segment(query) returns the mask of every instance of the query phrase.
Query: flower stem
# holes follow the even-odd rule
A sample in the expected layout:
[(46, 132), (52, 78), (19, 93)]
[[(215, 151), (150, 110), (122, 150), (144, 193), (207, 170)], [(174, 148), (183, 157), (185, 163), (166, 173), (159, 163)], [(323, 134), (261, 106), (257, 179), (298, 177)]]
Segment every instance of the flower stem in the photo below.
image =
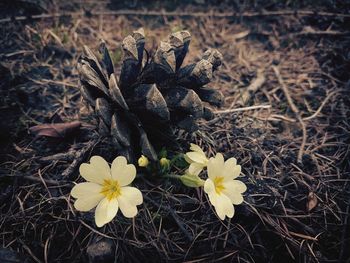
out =
[(164, 177), (172, 179), (176, 179), (179, 180), (181, 176), (180, 175), (172, 174), (165, 174)]

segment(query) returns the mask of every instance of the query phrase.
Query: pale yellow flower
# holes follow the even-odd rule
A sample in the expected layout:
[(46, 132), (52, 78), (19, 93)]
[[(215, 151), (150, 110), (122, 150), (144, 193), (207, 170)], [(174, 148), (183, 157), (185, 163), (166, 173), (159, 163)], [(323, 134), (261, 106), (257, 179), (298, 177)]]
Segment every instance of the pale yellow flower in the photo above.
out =
[(247, 189), (246, 185), (242, 182), (238, 180), (234, 180), (240, 175), (241, 170), (241, 166), (236, 164), (236, 158), (231, 158), (225, 161), (222, 154), (218, 153), (216, 156), (209, 159), (207, 168), (208, 170), (208, 178), (205, 182), (204, 186), (204, 190), (208, 195), (210, 203), (213, 205), (218, 216), (222, 220), (224, 220), (226, 216), (232, 218), (234, 214), (234, 205), (242, 204), (243, 198), (242, 193), (244, 193)]
[(74, 186), (71, 192), (72, 197), (77, 198), (73, 206), (79, 211), (88, 211), (96, 207), (95, 214), (95, 221), (97, 226), (100, 227), (110, 222), (116, 215), (119, 207), (124, 217), (131, 218), (137, 215), (137, 205), (142, 204), (143, 200), (141, 191), (134, 187), (128, 186), (136, 178), (136, 167), (132, 164), (127, 164), (126, 158), (122, 156), (115, 158), (111, 166), (100, 156), (92, 156), (89, 163), (82, 163), (79, 170), (82, 177), (89, 182), (80, 183)]
[(190, 147), (191, 152), (187, 152), (184, 156), (185, 159), (190, 165), (188, 169), (189, 173), (193, 175), (197, 175), (206, 167), (208, 163), (208, 159), (205, 154), (204, 152), (198, 145), (190, 143), (191, 146)]
[(141, 156), (138, 160), (138, 165), (141, 167), (147, 167), (149, 163), (149, 161), (147, 157), (143, 155), (141, 155)]

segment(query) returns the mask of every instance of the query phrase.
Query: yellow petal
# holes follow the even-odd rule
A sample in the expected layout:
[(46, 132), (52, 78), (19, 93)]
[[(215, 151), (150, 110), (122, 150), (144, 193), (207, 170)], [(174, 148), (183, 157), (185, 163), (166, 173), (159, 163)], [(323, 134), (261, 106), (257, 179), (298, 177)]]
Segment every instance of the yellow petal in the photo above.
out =
[(242, 194), (235, 192), (224, 190), (223, 193), (230, 199), (231, 203), (235, 205), (239, 205), (239, 204), (243, 203), (244, 200)]
[(132, 203), (136, 205), (139, 205), (143, 203), (143, 197), (141, 191), (135, 187), (126, 186), (121, 188), (121, 194), (120, 196), (124, 199), (128, 200)]
[(230, 199), (226, 195), (222, 194), (216, 196), (216, 201), (215, 210), (218, 216), (221, 220), (224, 220), (226, 216), (230, 218), (232, 218), (234, 214), (234, 207), (232, 204)]
[(110, 222), (116, 215), (118, 211), (118, 200), (115, 198), (108, 200), (107, 198), (103, 198), (99, 203), (96, 208), (95, 215), (95, 222), (98, 227), (102, 227), (104, 225)]
[(91, 195), (82, 197), (77, 199), (74, 204), (75, 209), (79, 211), (85, 212), (89, 211), (98, 205), (98, 203), (102, 200), (104, 196), (100, 194), (93, 194)]
[(244, 193), (247, 189), (246, 183), (245, 185), (242, 181), (237, 180), (233, 180), (233, 184), (236, 191), (240, 193)]
[(191, 163), (188, 170), (188, 173), (194, 175), (198, 176), (201, 171), (203, 170), (204, 166), (203, 164), (195, 163)]
[(224, 159), (222, 154), (221, 153), (217, 153), (215, 157), (210, 158), (208, 164), (207, 168), (208, 170), (208, 176), (211, 180), (215, 180), (216, 177), (221, 177), (223, 172), (224, 166)]
[(233, 180), (234, 178), (236, 167), (237, 162), (235, 158), (231, 158), (225, 161), (223, 169), (223, 173), (222, 173), (224, 177), (224, 180)]
[(194, 162), (185, 154), (183, 156), (186, 162), (190, 164)]
[(189, 152), (185, 154), (187, 155), (186, 156), (193, 162), (195, 162), (205, 164), (207, 163), (207, 159), (206, 156), (200, 153), (196, 152)]
[(113, 180), (117, 180), (120, 186), (124, 186), (128, 185), (135, 179), (136, 175), (136, 169), (134, 165), (132, 164), (127, 164), (127, 160), (124, 156), (120, 156), (116, 158), (113, 160), (111, 170)]
[(213, 205), (218, 216), (221, 220), (225, 220), (225, 216), (232, 218), (234, 214), (234, 208), (231, 201), (227, 195), (223, 194), (218, 194), (215, 190), (215, 186), (212, 180), (208, 178), (205, 182), (204, 186), (204, 190), (208, 195), (210, 203)]
[(192, 150), (192, 151), (200, 153), (205, 156), (205, 155), (204, 151), (197, 145), (192, 143), (190, 145), (190, 150)]
[(96, 194), (100, 194), (101, 190), (101, 185), (95, 183), (87, 182), (83, 182), (85, 183), (80, 183), (74, 186), (71, 191), (71, 196), (75, 198), (79, 198), (88, 196)]
[(205, 193), (210, 194), (213, 192), (215, 192), (215, 186), (212, 180), (208, 178), (205, 182), (204, 187), (204, 189)]
[(94, 156), (90, 158), (90, 163), (84, 163), (80, 165), (79, 171), (82, 177), (87, 181), (96, 183), (101, 184), (106, 180), (111, 179), (110, 168), (108, 164), (102, 157), (98, 156)]
[(232, 172), (232, 179), (234, 179), (238, 177), (240, 175), (241, 171), (241, 167), (240, 165), (236, 165)]
[(237, 205), (241, 204), (243, 202), (243, 198), (242, 193), (246, 191), (247, 189), (246, 185), (242, 182), (237, 180), (235, 180), (228, 182), (224, 182), (224, 188), (223, 193), (229, 197), (231, 201), (232, 204)]
[(121, 211), (125, 217), (130, 218), (136, 216), (137, 212), (137, 207), (135, 206), (142, 204), (143, 200), (143, 197), (141, 191), (134, 187), (122, 187), (121, 190), (121, 194), (118, 198), (119, 206)]

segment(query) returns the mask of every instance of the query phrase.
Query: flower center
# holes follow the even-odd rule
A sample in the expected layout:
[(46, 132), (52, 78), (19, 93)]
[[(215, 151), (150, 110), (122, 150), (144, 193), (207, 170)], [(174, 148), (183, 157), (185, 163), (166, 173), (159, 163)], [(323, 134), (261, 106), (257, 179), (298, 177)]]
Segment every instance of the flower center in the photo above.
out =
[(118, 197), (121, 193), (121, 189), (119, 184), (118, 181), (109, 179), (103, 181), (101, 193), (102, 194), (109, 200), (111, 200)]
[(224, 177), (216, 177), (214, 180), (214, 184), (216, 193), (219, 194), (225, 189), (224, 185), (223, 184)]

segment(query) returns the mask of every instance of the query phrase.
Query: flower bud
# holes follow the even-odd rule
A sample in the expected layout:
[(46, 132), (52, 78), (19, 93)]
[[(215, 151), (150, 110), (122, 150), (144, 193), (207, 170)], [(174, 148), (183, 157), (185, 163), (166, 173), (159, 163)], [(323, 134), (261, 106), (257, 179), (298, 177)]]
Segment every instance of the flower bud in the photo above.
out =
[(143, 155), (141, 155), (141, 156), (138, 160), (138, 165), (141, 167), (147, 167), (149, 163), (149, 161), (147, 157)]
[(170, 160), (164, 157), (162, 158), (161, 158), (159, 162), (160, 162), (160, 167), (161, 165), (162, 169), (169, 169), (170, 167)]
[(184, 175), (180, 176), (180, 178), (179, 178), (184, 185), (190, 187), (200, 187), (204, 185), (204, 180), (203, 180), (197, 175), (195, 175), (187, 173)]

